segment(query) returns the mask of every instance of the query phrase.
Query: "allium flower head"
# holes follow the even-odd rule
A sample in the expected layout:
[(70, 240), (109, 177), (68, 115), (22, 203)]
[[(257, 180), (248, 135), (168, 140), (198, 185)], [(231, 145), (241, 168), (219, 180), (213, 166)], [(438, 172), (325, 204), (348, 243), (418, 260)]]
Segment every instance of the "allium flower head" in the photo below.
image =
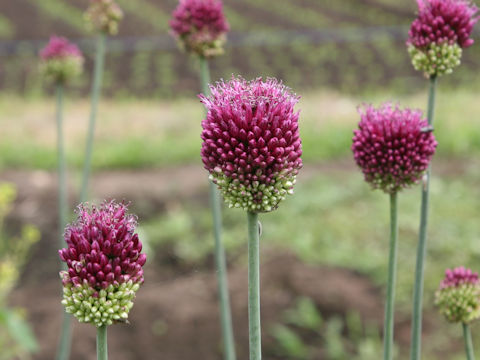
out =
[(435, 151), (437, 143), (432, 132), (427, 130), (428, 123), (423, 117), (420, 111), (408, 109), (402, 109), (389, 103), (385, 103), (377, 109), (371, 106), (366, 106), (360, 109), (361, 120), (358, 125), (358, 129), (354, 131), (352, 149), (356, 163), (361, 168), (365, 178), (374, 188), (378, 188), (388, 193), (394, 193), (419, 181), (426, 170)]
[(417, 0), (419, 9), (417, 18), (412, 23), (407, 42), (408, 50), (412, 58), (412, 62), (416, 70), (424, 71), (427, 76), (448, 74), (452, 72), (453, 68), (459, 65), (463, 49), (472, 45), (474, 40), (470, 37), (474, 26), (479, 18), (476, 14), (479, 9), (468, 0)]
[(118, 25), (123, 16), (123, 12), (116, 2), (113, 0), (90, 0), (90, 4), (85, 15), (87, 21), (88, 27), (95, 31), (102, 32), (111, 35), (115, 35), (118, 31)]
[(281, 200), (285, 199), (286, 195), (292, 193), (297, 173), (302, 166), (301, 156), (302, 152), (298, 126), (299, 113), (293, 110), (299, 98), (281, 83), (274, 79), (264, 81), (260, 78), (250, 81), (237, 77), (227, 82), (221, 81), (214, 86), (210, 86), (211, 96), (200, 95), (200, 99), (207, 109), (206, 119), (202, 123), (203, 130), (201, 136), (203, 141), (201, 153), (204, 166), (209, 172), (211, 180), (216, 183), (230, 207), (236, 207), (255, 212), (267, 212), (276, 209)]
[(68, 247), (59, 251), (60, 259), (67, 264), (69, 270), (60, 272), (64, 288), (64, 295), (62, 303), (66, 306), (66, 311), (76, 316), (79, 321), (92, 323), (99, 326), (127, 320), (129, 311), (133, 305), (135, 294), (144, 280), (142, 268), (146, 261), (146, 255), (141, 253), (142, 244), (135, 232), (136, 220), (134, 216), (127, 214), (127, 205), (112, 202), (105, 202), (98, 208), (94, 207), (88, 208), (84, 205), (80, 205), (77, 211), (77, 220), (66, 228), (65, 239)]
[(439, 308), (440, 312), (444, 315), (449, 322), (456, 322), (469, 323), (476, 319), (480, 318), (480, 283), (478, 273), (474, 272), (464, 267), (458, 267), (452, 270), (447, 269), (445, 273), (445, 277), (442, 281), (435, 295), (435, 303)]
[(70, 42), (65, 37), (52, 36), (46, 46), (40, 51), (41, 65), (41, 69), (45, 76), (57, 83), (63, 83), (72, 78), (78, 75), (82, 72), (84, 59), (82, 53), (76, 45)]
[(221, 0), (180, 0), (179, 4), (172, 14), (172, 18), (170, 21), (171, 33), (188, 52), (191, 52), (203, 57), (210, 57), (222, 54), (227, 32), (229, 31), (229, 26), (223, 12), (223, 5)]

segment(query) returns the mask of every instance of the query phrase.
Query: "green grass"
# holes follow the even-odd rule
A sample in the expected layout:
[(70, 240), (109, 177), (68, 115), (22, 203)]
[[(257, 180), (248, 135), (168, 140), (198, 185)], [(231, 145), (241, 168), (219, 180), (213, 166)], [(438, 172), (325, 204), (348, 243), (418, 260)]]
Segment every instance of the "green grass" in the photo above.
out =
[[(201, 122), (205, 110), (196, 98), (165, 101), (126, 99), (121, 100), (106, 100), (101, 103), (96, 138), (93, 164), (96, 169), (111, 169), (171, 166), (199, 162)], [(0, 168), (21, 168), (54, 169), (56, 164), (54, 114), (54, 99), (38, 98), (26, 102), (21, 98), (3, 95), (0, 99), (0, 122), (3, 138), (0, 144)], [(356, 110), (357, 105), (366, 102), (379, 103), (393, 98), (382, 94), (367, 94), (362, 97), (352, 97), (324, 91), (304, 93), (298, 107), (301, 111), (300, 124), (305, 162), (312, 163), (350, 156), (351, 134), (359, 119)], [(471, 157), (480, 155), (480, 118), (475, 116), (479, 94), (474, 92), (439, 90), (435, 133), (439, 142), (437, 157)], [(88, 100), (71, 99), (67, 102), (65, 116), (68, 160), (70, 167), (81, 169), (89, 107)], [(401, 103), (413, 107), (422, 108), (426, 101), (424, 93), (400, 98)]]

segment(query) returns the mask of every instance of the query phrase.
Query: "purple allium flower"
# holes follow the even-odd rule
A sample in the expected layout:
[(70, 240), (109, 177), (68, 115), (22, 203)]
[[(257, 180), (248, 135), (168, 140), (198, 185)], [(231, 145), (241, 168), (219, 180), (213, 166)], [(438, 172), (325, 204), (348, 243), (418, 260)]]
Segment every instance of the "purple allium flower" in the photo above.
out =
[(73, 44), (63, 37), (51, 36), (51, 37), (48, 43), (40, 52), (41, 64), (41, 68), (46, 77), (51, 79), (56, 83), (63, 83), (81, 73), (84, 61), (83, 56), (77, 45)]
[(211, 96), (200, 95), (201, 102), (207, 107), (207, 117), (202, 123), (203, 130), (201, 136), (203, 141), (201, 153), (204, 166), (209, 172), (211, 180), (216, 183), (230, 207), (236, 207), (255, 212), (267, 212), (276, 209), (281, 200), (285, 199), (286, 195), (292, 193), (297, 173), (302, 166), (301, 156), (302, 152), (298, 126), (299, 113), (293, 110), (299, 98), (280, 82), (275, 79), (268, 79), (264, 81), (260, 78), (248, 82), (241, 77), (233, 78), (227, 82), (221, 81), (214, 86), (210, 86)]
[(417, 0), (419, 10), (417, 18), (412, 22), (407, 43), (414, 67), (418, 70), (424, 71), (427, 76), (448, 74), (452, 72), (453, 68), (459, 65), (463, 49), (472, 45), (474, 40), (470, 37), (474, 26), (479, 18), (476, 14), (479, 9), (469, 0)]
[(480, 283), (478, 273), (473, 272), (469, 269), (462, 266), (452, 270), (448, 269), (445, 272), (445, 277), (442, 281), (435, 295), (435, 304), (439, 307), (440, 311), (446, 318), (449, 322), (456, 322), (469, 323), (476, 319), (480, 318)]
[(118, 31), (118, 25), (123, 16), (123, 12), (116, 2), (113, 0), (90, 0), (90, 4), (85, 15), (87, 21), (88, 27), (95, 31), (102, 32), (111, 35), (115, 35)]
[(223, 12), (223, 3), (219, 0), (180, 0), (180, 2), (172, 14), (172, 18), (170, 21), (171, 32), (174, 37), (178, 39), (181, 45), (189, 52), (195, 53), (203, 57), (212, 57), (223, 53), (223, 45), (226, 39), (226, 34), (229, 30), (229, 26)]
[(137, 290), (144, 280), (142, 268), (146, 261), (146, 255), (142, 252), (142, 244), (135, 232), (136, 218), (132, 215), (127, 214), (127, 205), (112, 202), (105, 202), (98, 208), (94, 207), (88, 208), (84, 205), (80, 205), (77, 211), (77, 220), (66, 228), (65, 239), (68, 247), (59, 251), (60, 259), (67, 264), (69, 270), (60, 272), (64, 288), (64, 298), (62, 302), (66, 307), (66, 311), (73, 314), (82, 322), (91, 322), (98, 326), (126, 320)]
[(375, 188), (379, 188), (387, 193), (393, 193), (418, 182), (427, 168), (436, 148), (437, 143), (432, 132), (426, 131), (428, 124), (426, 120), (422, 118), (422, 114), (419, 110), (402, 109), (389, 103), (385, 103), (377, 109), (369, 105), (359, 110), (361, 117), (358, 129), (354, 131), (352, 149), (356, 163), (361, 168), (366, 180)]
[(70, 42), (64, 37), (60, 37), (53, 35), (50, 39), (48, 44), (40, 51), (40, 55), (43, 60), (55, 59), (69, 57), (82, 57), (82, 53), (76, 45)]

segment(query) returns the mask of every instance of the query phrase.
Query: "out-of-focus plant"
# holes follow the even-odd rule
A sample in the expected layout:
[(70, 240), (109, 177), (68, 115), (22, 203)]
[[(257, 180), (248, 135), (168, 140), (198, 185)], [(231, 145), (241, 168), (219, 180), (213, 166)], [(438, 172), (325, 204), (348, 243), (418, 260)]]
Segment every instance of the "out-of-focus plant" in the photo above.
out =
[(0, 183), (0, 350), (0, 360), (8, 360), (13, 358), (28, 359), (30, 354), (34, 352), (37, 348), (37, 344), (34, 336), (30, 328), (25, 319), (25, 314), (22, 309), (9, 307), (7, 303), (7, 298), (19, 278), (21, 269), (27, 258), (30, 247), (38, 240), (40, 235), (38, 230), (34, 226), (27, 225), (23, 227), (19, 236), (10, 237), (5, 231), (4, 226), (4, 220), (10, 211), (13, 202), (16, 196), (16, 191), (13, 185), (6, 183)]
[[(204, 96), (209, 95), (210, 72), (208, 59), (223, 54), (223, 47), (229, 27), (223, 11), (223, 2), (219, 0), (180, 0), (178, 5), (172, 13), (172, 18), (169, 23), (172, 35), (186, 52), (197, 57), (200, 64), (200, 72), (201, 86)], [(217, 277), (221, 328), (222, 332), (224, 360), (235, 360), (236, 356), (228, 284), (226, 257), (222, 237), (222, 216), (221, 201), (219, 191), (211, 179), (209, 180), (210, 205), (213, 221), (213, 229), (215, 244), (215, 258)]]
[[(438, 77), (452, 73), (454, 68), (460, 65), (463, 49), (471, 46), (475, 41), (471, 37), (475, 25), (480, 18), (477, 7), (469, 0), (417, 0), (418, 8), (418, 13), (410, 28), (409, 35), (406, 45), (414, 67), (417, 71), (423, 71), (425, 77), (429, 79), (429, 89), (427, 114), (428, 126), (433, 130), (435, 107), (436, 88)], [(421, 359), (422, 323), (422, 306), (427, 235), (429, 211), (430, 165), (423, 180), (421, 200), (421, 208), (415, 279), (413, 298), (412, 323), (410, 359), (415, 360)]]
[(435, 303), (438, 307), (440, 312), (450, 323), (462, 323), (466, 354), (468, 360), (474, 360), (474, 351), (470, 327), (470, 324), (480, 318), (480, 283), (478, 273), (474, 273), (469, 269), (462, 266), (454, 269), (447, 269), (445, 273), (445, 277), (442, 281), (435, 295)]
[(420, 111), (399, 108), (387, 102), (378, 109), (368, 106), (361, 110), (361, 119), (358, 130), (354, 131), (352, 149), (356, 163), (362, 170), (365, 180), (375, 189), (380, 189), (390, 195), (390, 247), (388, 259), (388, 272), (384, 327), (384, 360), (391, 360), (393, 356), (394, 324), (394, 308), (397, 272), (398, 206), (398, 192), (403, 189), (419, 182), (426, 172), (437, 145), (436, 141)]

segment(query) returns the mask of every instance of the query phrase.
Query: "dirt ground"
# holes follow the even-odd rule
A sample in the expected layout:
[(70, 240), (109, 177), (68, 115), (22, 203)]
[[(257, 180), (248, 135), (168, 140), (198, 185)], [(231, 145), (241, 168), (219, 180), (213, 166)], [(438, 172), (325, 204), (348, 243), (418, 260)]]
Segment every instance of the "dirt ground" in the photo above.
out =
[[(221, 359), (221, 344), (215, 271), (210, 263), (196, 268), (184, 269), (166, 259), (147, 264), (144, 286), (140, 290), (130, 315), (130, 325), (113, 325), (109, 331), (109, 351), (111, 359), (120, 360), (151, 359), (181, 360), (204, 359)], [(12, 170), (0, 174), (0, 181), (10, 181), (17, 185), (18, 197), (7, 223), (14, 228), (24, 223), (31, 223), (39, 227), (43, 238), (36, 244), (19, 286), (10, 297), (11, 305), (25, 307), (41, 347), (34, 359), (41, 360), (54, 359), (61, 319), (60, 288), (58, 269), (56, 230), (56, 187), (54, 174), (42, 171), (22, 171)], [(276, 354), (275, 343), (268, 329), (282, 321), (282, 313), (293, 306), (300, 295), (311, 298), (323, 316), (345, 316), (348, 311), (357, 312), (365, 322), (381, 325), (383, 314), (382, 293), (366, 278), (349, 270), (304, 264), (293, 255), (273, 249), (262, 248), (262, 262), (261, 275), (263, 346), (265, 359), (284, 359)], [(92, 185), (94, 199), (106, 198), (127, 199), (134, 204), (133, 210), (139, 215), (140, 220), (163, 211), (169, 199), (207, 202), (207, 190), (204, 171), (196, 165), (176, 169), (101, 173), (94, 176)], [(230, 267), (229, 277), (238, 359), (248, 358), (247, 289), (246, 263)], [(95, 329), (90, 325), (80, 324), (74, 319), (74, 330), (72, 360), (95, 359)], [(305, 170), (303, 176), (308, 177), (320, 170), (340, 172), (352, 171), (351, 162), (338, 163), (333, 170), (329, 164), (313, 166)], [(409, 322), (407, 318), (397, 317), (397, 338), (400, 343), (409, 344)], [(314, 359), (324, 359), (322, 339), (313, 342), (315, 349)]]

